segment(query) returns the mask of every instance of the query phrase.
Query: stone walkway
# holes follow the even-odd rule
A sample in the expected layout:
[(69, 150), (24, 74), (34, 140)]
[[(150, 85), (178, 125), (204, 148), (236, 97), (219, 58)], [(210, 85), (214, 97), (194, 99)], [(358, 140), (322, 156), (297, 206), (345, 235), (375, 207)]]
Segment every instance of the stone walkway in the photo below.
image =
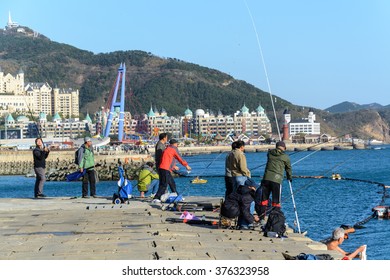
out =
[[(166, 222), (167, 217), (180, 217), (180, 212), (164, 211), (146, 201), (132, 199), (129, 204), (113, 205), (110, 198), (90, 198), (90, 199), (58, 197), (41, 199), (0, 199), (0, 222), (1, 226), (0, 253), (0, 259), (7, 260), (155, 260), (283, 260), (282, 251), (294, 256), (300, 253), (320, 254), (327, 253), (339, 259), (340, 255), (334, 252), (326, 251), (326, 246), (301, 235), (289, 232), (287, 238), (267, 238), (258, 230), (235, 230), (221, 229), (216, 226), (192, 225), (181, 223), (174, 223)], [(186, 201), (208, 202), (217, 205), (219, 198), (188, 197)], [(207, 220), (218, 220), (218, 214), (210, 211), (201, 211), (193, 213), (199, 217), (204, 214)]]

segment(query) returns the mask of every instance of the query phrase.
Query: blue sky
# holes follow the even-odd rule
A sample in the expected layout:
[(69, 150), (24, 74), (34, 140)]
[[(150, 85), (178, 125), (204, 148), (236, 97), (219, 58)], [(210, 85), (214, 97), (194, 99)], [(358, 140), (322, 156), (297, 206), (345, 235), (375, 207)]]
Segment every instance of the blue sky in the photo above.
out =
[[(390, 0), (328, 0), (324, 1), (302, 0), (291, 1), (287, 0), (272, 1), (254, 0), (144, 0), (111, 1), (81, 0), (52, 1), (46, 0), (0, 0), (0, 26), (5, 26), (11, 10), (12, 20), (36, 30), (53, 40), (97, 53), (121, 50), (143, 50), (161, 57), (171, 57), (222, 71), (262, 89), (298, 105), (323, 109), (344, 101), (366, 104), (375, 102), (385, 105), (390, 105)], [(263, 54), (264, 65), (260, 53), (260, 45)]]

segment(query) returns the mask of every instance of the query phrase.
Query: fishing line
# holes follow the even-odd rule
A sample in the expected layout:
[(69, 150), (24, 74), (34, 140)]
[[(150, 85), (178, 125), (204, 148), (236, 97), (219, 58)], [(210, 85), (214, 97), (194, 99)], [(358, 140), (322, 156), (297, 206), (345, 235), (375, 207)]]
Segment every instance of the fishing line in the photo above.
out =
[[(328, 144), (335, 141), (340, 138), (350, 133), (345, 133), (341, 135), (340, 135), (333, 139), (327, 142), (322, 143), (318, 143), (308, 147), (307, 149), (309, 150), (320, 145)], [(260, 165), (250, 169), (251, 172), (257, 169), (266, 165), (266, 163), (264, 163)], [(302, 152), (305, 152), (302, 150), (298, 151), (297, 151), (288, 154), (290, 157)], [(306, 158), (319, 151), (321, 150), (320, 149), (313, 151), (310, 155), (303, 157)], [(294, 165), (304, 159), (301, 159), (296, 162), (291, 165)]]
[(275, 121), (276, 123), (279, 140), (281, 140), (282, 139), (280, 133), (280, 131), (277, 119), (275, 107), (271, 88), (268, 76), (268, 73), (265, 62), (261, 45), (259, 37), (255, 23), (250, 9), (248, 5), (246, 0), (244, 0), (244, 2), (247, 8), (249, 15), (251, 19), (252, 24), (256, 37), (260, 55), (261, 59), (261, 60), (265, 74), (266, 79), (269, 93), (273, 110)]

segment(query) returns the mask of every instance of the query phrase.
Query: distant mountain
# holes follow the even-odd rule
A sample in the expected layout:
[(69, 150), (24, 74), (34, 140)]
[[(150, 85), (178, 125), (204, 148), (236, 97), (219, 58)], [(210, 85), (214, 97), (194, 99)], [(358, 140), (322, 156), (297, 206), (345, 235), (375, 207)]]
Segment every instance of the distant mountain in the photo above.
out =
[[(244, 104), (252, 111), (260, 105), (265, 109), (273, 128), (273, 133), (277, 133), (271, 100), (269, 94), (244, 81), (238, 80), (223, 72), (173, 58), (162, 58), (140, 50), (122, 51), (95, 54), (89, 51), (81, 50), (69, 45), (55, 42), (25, 27), (25, 33), (0, 30), (0, 66), (3, 72), (15, 75), (21, 68), (25, 74), (25, 82), (47, 82), (53, 87), (80, 89), (80, 112), (94, 112), (104, 105), (114, 85), (120, 63), (126, 63), (126, 99), (125, 110), (134, 115), (147, 113), (151, 107), (166, 111), (171, 116), (182, 115), (187, 108), (193, 111), (200, 108), (215, 113), (232, 114), (241, 109)], [(354, 137), (366, 139), (374, 138), (390, 142), (390, 106), (384, 107), (378, 104), (360, 105), (350, 102), (344, 102), (324, 110), (312, 108), (321, 126), (321, 132), (335, 136), (349, 133)], [(304, 118), (308, 116), (308, 107), (297, 106), (274, 95), (275, 109), (279, 126), (283, 125), (283, 111), (287, 108), (294, 119)]]
[(352, 102), (344, 101), (346, 102), (343, 102), (325, 109), (325, 111), (327, 111), (331, 113), (343, 113), (356, 111), (361, 110), (369, 109), (376, 110), (380, 110), (384, 108), (381, 104), (375, 103), (368, 104), (362, 105)]

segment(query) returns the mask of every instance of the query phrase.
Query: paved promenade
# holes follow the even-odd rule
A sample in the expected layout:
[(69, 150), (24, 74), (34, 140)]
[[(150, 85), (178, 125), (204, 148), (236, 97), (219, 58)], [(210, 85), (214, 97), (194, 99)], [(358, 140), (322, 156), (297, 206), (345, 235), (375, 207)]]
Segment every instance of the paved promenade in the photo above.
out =
[[(166, 222), (167, 217), (180, 217), (180, 212), (163, 211), (146, 201), (132, 199), (129, 204), (113, 205), (110, 198), (92, 198), (88, 199), (60, 197), (58, 198), (32, 199), (0, 199), (0, 223), (1, 227), (0, 252), (0, 260), (164, 260), (257, 260), (283, 260), (282, 251), (294, 256), (300, 253), (323, 254), (330, 254), (339, 260), (340, 255), (334, 252), (326, 251), (325, 245), (298, 234), (288, 232), (288, 238), (267, 238), (258, 230), (236, 230), (220, 229), (216, 226), (192, 225), (181, 223), (174, 223)], [(214, 204), (219, 204), (219, 198), (187, 197), (185, 201), (210, 202)], [(218, 214), (210, 211), (200, 211), (193, 213), (200, 218), (204, 213), (207, 220), (218, 220)]]

